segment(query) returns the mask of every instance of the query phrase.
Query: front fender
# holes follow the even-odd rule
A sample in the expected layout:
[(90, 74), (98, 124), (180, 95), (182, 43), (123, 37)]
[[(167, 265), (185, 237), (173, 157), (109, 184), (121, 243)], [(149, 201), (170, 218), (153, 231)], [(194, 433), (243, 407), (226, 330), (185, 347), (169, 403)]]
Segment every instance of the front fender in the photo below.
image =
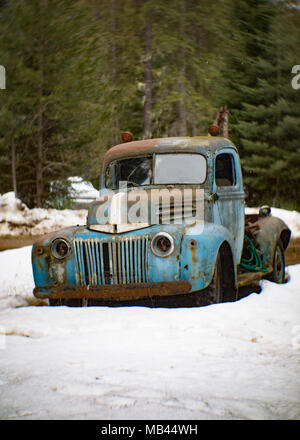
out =
[[(181, 279), (189, 281), (192, 286), (191, 291), (201, 290), (207, 287), (211, 282), (214, 274), (215, 264), (220, 247), (225, 241), (229, 244), (231, 251), (234, 247), (234, 241), (233, 237), (227, 229), (222, 226), (211, 223), (206, 223), (200, 234), (197, 226), (189, 231), (189, 235), (185, 235), (182, 240), (181, 257)], [(235, 263), (233, 267), (237, 267)]]
[(36, 286), (44, 287), (45, 286), (52, 286), (64, 284), (75, 284), (75, 278), (76, 278), (73, 254), (62, 260), (56, 260), (51, 254), (50, 250), (52, 241), (56, 238), (61, 237), (71, 241), (76, 234), (84, 234), (88, 230), (83, 226), (74, 226), (44, 235), (34, 242), (32, 249), (32, 268), (34, 281)]

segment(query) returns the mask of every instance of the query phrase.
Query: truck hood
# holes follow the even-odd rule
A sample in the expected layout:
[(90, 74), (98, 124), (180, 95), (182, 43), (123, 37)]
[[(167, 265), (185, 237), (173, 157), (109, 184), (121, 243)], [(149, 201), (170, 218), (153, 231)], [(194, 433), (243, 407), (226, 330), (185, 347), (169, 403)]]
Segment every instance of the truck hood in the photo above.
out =
[(101, 232), (112, 233), (121, 233), (141, 229), (156, 224), (194, 224), (198, 221), (203, 221), (204, 217), (204, 190), (197, 188), (185, 188), (167, 187), (159, 189), (155, 188), (145, 189), (135, 188), (127, 191), (111, 192), (101, 197), (90, 204), (88, 213), (87, 224), (89, 229)]

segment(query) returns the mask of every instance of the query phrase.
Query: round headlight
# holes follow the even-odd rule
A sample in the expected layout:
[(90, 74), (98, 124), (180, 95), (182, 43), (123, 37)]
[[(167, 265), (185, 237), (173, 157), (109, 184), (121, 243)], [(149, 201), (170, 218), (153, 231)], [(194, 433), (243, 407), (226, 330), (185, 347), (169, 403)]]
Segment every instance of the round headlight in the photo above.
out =
[(62, 238), (56, 238), (52, 243), (51, 247), (51, 251), (53, 256), (58, 259), (62, 259), (66, 257), (70, 254), (71, 250), (71, 248), (70, 243), (66, 240)]
[(157, 256), (162, 257), (166, 257), (170, 255), (174, 250), (174, 241), (173, 237), (169, 234), (165, 232), (161, 232), (154, 235), (151, 241), (151, 249), (153, 253)]

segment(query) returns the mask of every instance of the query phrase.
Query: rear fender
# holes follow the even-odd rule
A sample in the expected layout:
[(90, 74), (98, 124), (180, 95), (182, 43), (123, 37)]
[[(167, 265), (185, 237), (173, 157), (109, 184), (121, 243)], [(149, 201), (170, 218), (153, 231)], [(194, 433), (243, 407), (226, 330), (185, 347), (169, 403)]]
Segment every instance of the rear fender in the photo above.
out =
[(285, 251), (289, 243), (291, 232), (287, 225), (279, 218), (270, 216), (266, 217), (258, 218), (258, 230), (255, 235), (256, 241), (262, 254), (263, 264), (270, 267), (273, 263), (273, 258), (277, 242), (280, 238), (281, 240)]

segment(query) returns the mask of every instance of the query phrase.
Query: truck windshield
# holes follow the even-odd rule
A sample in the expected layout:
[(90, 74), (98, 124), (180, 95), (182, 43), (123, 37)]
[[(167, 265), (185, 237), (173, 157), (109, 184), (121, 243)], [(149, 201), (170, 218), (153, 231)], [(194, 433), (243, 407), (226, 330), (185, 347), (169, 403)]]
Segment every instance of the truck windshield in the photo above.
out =
[(199, 184), (204, 183), (206, 176), (206, 159), (201, 154), (161, 154), (156, 156), (154, 172), (154, 183), (159, 184)]
[(206, 178), (206, 158), (200, 154), (179, 153), (181, 154), (158, 154), (154, 156), (145, 156), (123, 159), (112, 162), (106, 167), (106, 188), (117, 189), (120, 182), (127, 182), (127, 186), (140, 186), (147, 185), (152, 183), (157, 184), (203, 184)]

